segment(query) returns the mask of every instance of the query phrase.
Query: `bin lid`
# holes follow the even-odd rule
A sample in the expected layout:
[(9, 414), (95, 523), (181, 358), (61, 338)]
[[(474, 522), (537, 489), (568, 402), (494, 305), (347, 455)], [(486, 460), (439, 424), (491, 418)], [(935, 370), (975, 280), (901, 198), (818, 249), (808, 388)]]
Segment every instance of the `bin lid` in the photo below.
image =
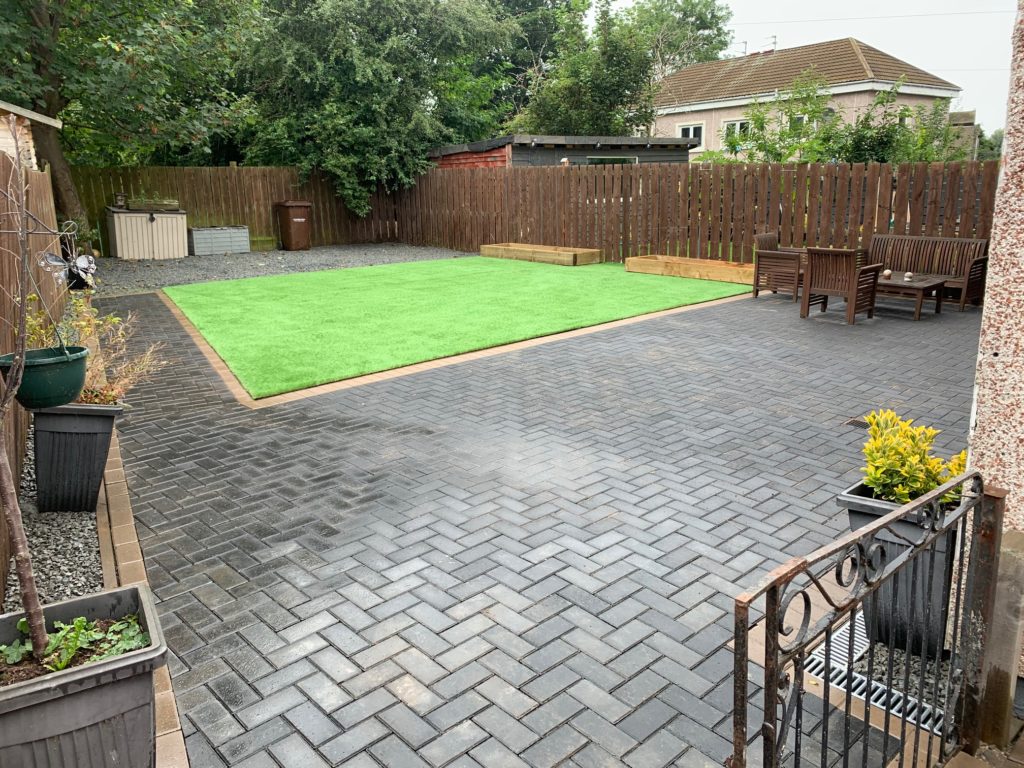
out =
[(294, 200), (288, 200), (286, 201), (279, 201), (274, 203), (275, 206), (288, 207), (312, 207), (312, 203), (310, 201)]

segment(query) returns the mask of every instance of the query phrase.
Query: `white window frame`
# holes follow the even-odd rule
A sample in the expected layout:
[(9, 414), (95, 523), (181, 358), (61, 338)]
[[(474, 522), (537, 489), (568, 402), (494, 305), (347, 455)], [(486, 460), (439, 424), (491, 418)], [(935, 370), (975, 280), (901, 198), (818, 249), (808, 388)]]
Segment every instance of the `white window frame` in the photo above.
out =
[(750, 121), (746, 119), (738, 119), (736, 120), (728, 120), (723, 122), (723, 135), (728, 135), (731, 126), (735, 126), (736, 133), (742, 136), (741, 126), (745, 124), (749, 134), (750, 125)]
[[(677, 123), (675, 127), (676, 138), (682, 138), (681, 130), (685, 128), (692, 128), (697, 127), (701, 128), (701, 135), (700, 144), (690, 148), (690, 152), (705, 150), (706, 136), (706, 125), (704, 120), (699, 122)], [(692, 134), (691, 136), (686, 138), (692, 138)]]

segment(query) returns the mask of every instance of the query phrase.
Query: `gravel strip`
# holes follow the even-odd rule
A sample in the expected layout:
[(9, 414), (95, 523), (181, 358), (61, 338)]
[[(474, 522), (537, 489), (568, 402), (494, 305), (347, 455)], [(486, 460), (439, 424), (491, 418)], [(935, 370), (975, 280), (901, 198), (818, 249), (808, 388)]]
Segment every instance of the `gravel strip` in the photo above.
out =
[[(35, 502), (36, 490), (33, 442), (31, 429), (21, 480), (21, 508), (38, 589), (42, 603), (46, 604), (103, 590), (103, 585), (95, 514), (83, 512), (39, 513)], [(21, 610), (17, 578), (12, 557), (2, 613)]]
[(370, 244), (319, 247), (306, 251), (279, 251), (211, 256), (191, 256), (183, 259), (154, 261), (128, 261), (112, 258), (102, 258), (97, 263), (98, 296), (108, 297), (150, 292), (166, 286), (258, 276), (449, 258), (473, 255), (439, 248), (418, 247), (399, 244)]

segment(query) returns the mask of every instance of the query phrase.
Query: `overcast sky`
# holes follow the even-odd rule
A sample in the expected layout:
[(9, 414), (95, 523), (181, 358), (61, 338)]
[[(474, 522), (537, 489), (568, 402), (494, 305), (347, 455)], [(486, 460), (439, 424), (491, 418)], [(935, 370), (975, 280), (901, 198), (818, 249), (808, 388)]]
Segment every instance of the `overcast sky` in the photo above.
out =
[[(1015, 10), (1012, 0), (977, 0), (976, 4), (949, 0), (864, 0), (854, 3), (825, 0), (815, 3), (804, 0), (724, 0), (733, 12), (731, 27), (735, 39), (730, 54), (741, 54), (746, 40), (748, 53), (772, 49), (772, 36), (777, 36), (777, 48), (784, 48), (845, 37), (853, 37), (956, 84), (963, 90), (955, 109), (976, 109), (978, 122), (989, 132), (1004, 125), (1011, 50), (1010, 38)], [(620, 0), (619, 6), (629, 5), (631, 0)]]

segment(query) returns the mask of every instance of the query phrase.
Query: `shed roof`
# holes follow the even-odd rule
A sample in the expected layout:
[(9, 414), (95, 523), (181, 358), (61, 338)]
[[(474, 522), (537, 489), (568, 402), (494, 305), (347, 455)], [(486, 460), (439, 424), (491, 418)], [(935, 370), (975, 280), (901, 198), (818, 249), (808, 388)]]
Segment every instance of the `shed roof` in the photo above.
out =
[(901, 78), (908, 84), (949, 90), (951, 95), (960, 90), (956, 85), (853, 38), (845, 38), (825, 42), (692, 65), (664, 78), (655, 100), (657, 107), (680, 106), (696, 103), (760, 95), (788, 89), (795, 79), (810, 69), (832, 86), (869, 81), (882, 82), (895, 82)]
[(513, 134), (487, 140), (439, 147), (432, 149), (429, 153), (429, 157), (438, 157), (457, 153), (486, 151), (509, 145), (520, 146), (610, 148), (627, 148), (634, 149), (653, 148), (685, 150), (699, 145), (699, 140), (685, 138), (610, 136), (563, 136), (520, 134)]
[(27, 119), (31, 121), (53, 126), (58, 129), (62, 127), (62, 122), (58, 119), (49, 117), (29, 109), (25, 108), (0, 100), (0, 111), (11, 113)]

